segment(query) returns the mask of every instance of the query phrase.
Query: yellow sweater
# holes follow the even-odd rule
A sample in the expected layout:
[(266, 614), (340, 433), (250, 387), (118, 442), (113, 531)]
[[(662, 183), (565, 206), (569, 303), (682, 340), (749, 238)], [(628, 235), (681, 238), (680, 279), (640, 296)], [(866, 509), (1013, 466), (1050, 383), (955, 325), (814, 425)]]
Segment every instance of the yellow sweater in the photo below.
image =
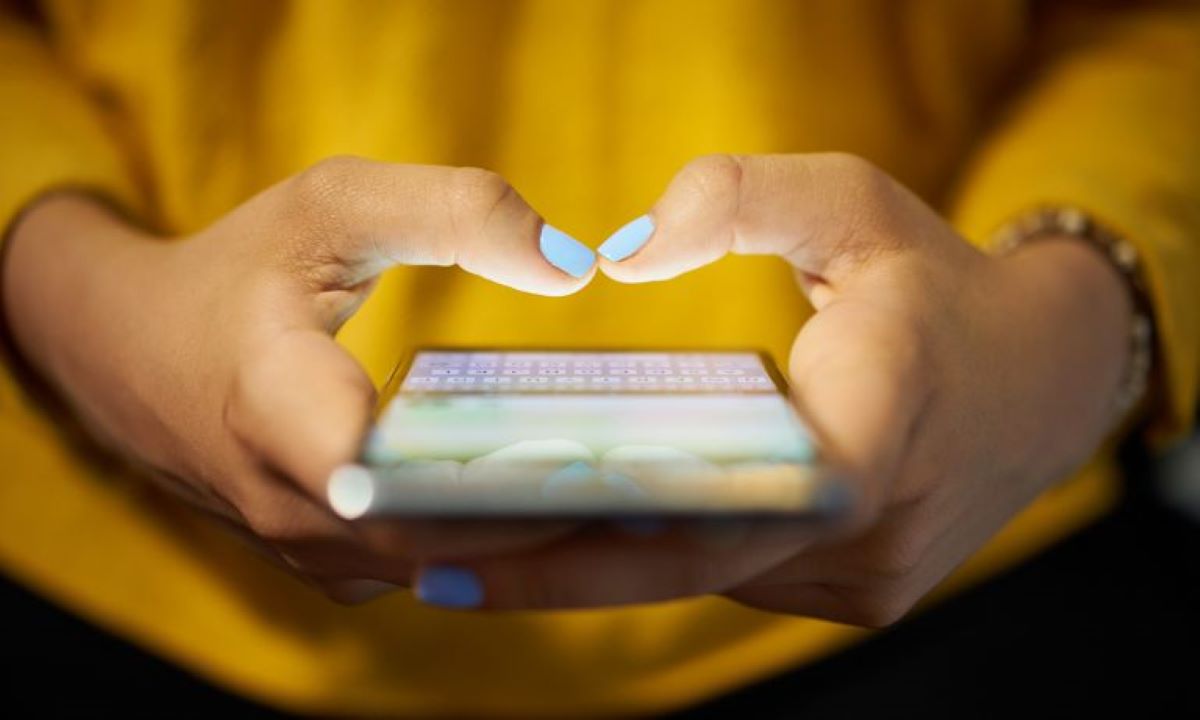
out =
[[(592, 244), (648, 207), (677, 168), (697, 154), (845, 150), (869, 157), (942, 209), (972, 241), (1040, 202), (1084, 206), (1137, 243), (1147, 260), (1160, 332), (1161, 393), (1150, 426), (1157, 440), (1185, 429), (1196, 400), (1200, 361), (1200, 18), (1194, 3), (1089, 9), (1058, 2), (1054, 17), (1037, 15), (1017, 0), (646, 1), (288, 2), (130, 0), (86, 3), (50, 0), (38, 15), (0, 4), (0, 228), (31, 200), (56, 185), (86, 186), (116, 199), (144, 224), (172, 234), (200, 229), (265, 186), (333, 153), (352, 153), (390, 161), (484, 166), (503, 173), (549, 221)], [(206, 521), (73, 453), (48, 416), (5, 369), (0, 376), (0, 568), (77, 613), (234, 691), (295, 710), (360, 714), (545, 714), (643, 712), (690, 703), (828, 653), (865, 635), (849, 627), (752, 611), (715, 598), (609, 611), (494, 616), (450, 613), (418, 606), (405, 592), (357, 609), (337, 606), (263, 563)], [(448, 268), (395, 269), (340, 336), (378, 381), (406, 346), (418, 343), (763, 346), (782, 358), (806, 313), (788, 269), (773, 259), (738, 257), (667, 283), (625, 287), (601, 279), (571, 299), (536, 299)], [(938, 598), (1031, 554), (1102, 512), (1115, 497), (1112, 465), (1100, 456), (1087, 473), (1045, 494), (937, 590)]]

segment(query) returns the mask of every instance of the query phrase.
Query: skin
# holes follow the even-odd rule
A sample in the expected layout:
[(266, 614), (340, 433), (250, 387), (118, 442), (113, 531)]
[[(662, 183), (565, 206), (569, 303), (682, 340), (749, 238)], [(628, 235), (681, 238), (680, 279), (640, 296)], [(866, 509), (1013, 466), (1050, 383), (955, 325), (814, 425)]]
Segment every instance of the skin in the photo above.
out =
[(341, 601), (356, 601), (395, 585), (408, 584), (427, 567), (450, 564), (473, 571), (482, 583), (485, 609), (593, 608), (719, 593), (753, 607), (870, 626), (891, 624), (1035, 497), (1084, 462), (1112, 430), (1112, 405), (1126, 361), (1131, 305), (1122, 281), (1101, 255), (1078, 239), (1046, 239), (1000, 259), (977, 252), (915, 196), (865, 161), (844, 154), (702, 157), (681, 170), (651, 211), (657, 229), (640, 251), (618, 263), (600, 260), (599, 270), (624, 283), (662, 281), (732, 254), (775, 254), (792, 265), (816, 312), (795, 340), (788, 367), (797, 403), (855, 479), (856, 509), (844, 524), (820, 529), (777, 523), (673, 526), (655, 536), (563, 523), (344, 523), (327, 510), (324, 490), (331, 469), (354, 458), (375, 397), (366, 375), (331, 337), (369, 292), (374, 276), (393, 263), (452, 265), (533, 294), (565, 295), (587, 285), (549, 265), (536, 250), (541, 218), (500, 178), (484, 171), (381, 164), (348, 157), (327, 161), (263, 192), (198, 234), (166, 243), (135, 228), (84, 195), (57, 195), (34, 206), (14, 229), (3, 271), (4, 308), (20, 349), (106, 444), (146, 465), (169, 488), (249, 535), (287, 566)]

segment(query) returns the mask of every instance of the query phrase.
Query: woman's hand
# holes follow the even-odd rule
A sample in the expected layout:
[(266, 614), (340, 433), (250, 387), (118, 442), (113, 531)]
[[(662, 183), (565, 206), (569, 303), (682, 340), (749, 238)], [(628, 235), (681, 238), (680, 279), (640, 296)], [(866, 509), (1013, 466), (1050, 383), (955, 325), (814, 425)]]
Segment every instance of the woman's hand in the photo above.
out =
[(585, 285), (594, 272), (592, 252), (547, 225), (504, 180), (483, 170), (382, 164), (353, 158), (336, 158), (321, 163), (261, 193), (197, 235), (171, 242), (148, 236), (84, 195), (51, 195), (29, 211), (13, 232), (4, 269), (4, 308), (21, 352), (62, 394), (92, 432), (110, 445), (154, 470), (174, 492), (249, 531), (281, 559), (340, 599), (352, 600), (365, 579), (407, 584), (413, 558), (429, 547), (457, 553), (514, 549), (564, 531), (563, 525), (478, 525), (470, 535), (440, 532), (435, 525), (415, 523), (348, 524), (335, 517), (325, 503), (325, 485), (332, 469), (355, 458), (374, 403), (374, 388), (360, 366), (331, 337), (364, 300), (379, 272), (394, 264), (453, 265), (532, 294), (566, 295)]
[(1125, 359), (1131, 308), (1120, 279), (1099, 254), (1079, 241), (1044, 241), (1004, 259), (989, 258), (971, 247), (920, 200), (877, 169), (856, 158), (841, 155), (705, 157), (683, 169), (650, 214), (601, 248), (603, 272), (624, 283), (665, 280), (731, 253), (777, 255), (790, 262), (816, 311), (795, 340), (789, 368), (797, 403), (828, 443), (827, 452), (857, 477), (857, 506), (850, 521), (834, 535), (787, 523), (728, 524), (706, 531), (684, 525), (648, 539), (599, 530), (514, 554), (421, 569), (418, 595), (443, 604), (505, 609), (584, 607), (647, 602), (719, 592), (754, 607), (872, 626), (893, 622), (1043, 490), (1088, 459), (1110, 429), (1114, 399)]

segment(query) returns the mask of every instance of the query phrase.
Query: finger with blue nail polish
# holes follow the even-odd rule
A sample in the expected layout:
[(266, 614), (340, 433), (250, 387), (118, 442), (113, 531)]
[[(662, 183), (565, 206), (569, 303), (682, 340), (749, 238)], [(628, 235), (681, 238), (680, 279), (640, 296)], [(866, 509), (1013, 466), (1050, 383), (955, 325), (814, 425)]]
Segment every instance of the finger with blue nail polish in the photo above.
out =
[(454, 566), (436, 566), (423, 569), (416, 579), (415, 590), (416, 597), (423, 603), (443, 608), (458, 609), (473, 609), (481, 606), (484, 598), (483, 586), (477, 575), (468, 569)]
[(539, 248), (542, 254), (550, 264), (576, 278), (582, 278), (590, 271), (595, 262), (595, 253), (589, 248), (560, 230), (548, 224), (544, 224), (540, 233)]
[(606, 259), (612, 262), (619, 262), (633, 255), (648, 241), (655, 228), (653, 220), (649, 215), (643, 215), (628, 223), (616, 231), (599, 247), (597, 252)]

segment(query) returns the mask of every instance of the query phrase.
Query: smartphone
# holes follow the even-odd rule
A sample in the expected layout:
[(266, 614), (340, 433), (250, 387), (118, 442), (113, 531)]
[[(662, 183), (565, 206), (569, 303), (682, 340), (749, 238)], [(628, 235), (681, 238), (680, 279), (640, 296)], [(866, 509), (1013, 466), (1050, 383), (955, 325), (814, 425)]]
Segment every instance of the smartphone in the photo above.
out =
[(421, 348), (396, 367), (381, 394), (380, 409), (357, 463), (339, 468), (329, 482), (329, 501), (341, 516), (352, 519), (370, 515), (459, 518), (506, 517), (747, 517), (770, 516), (832, 518), (848, 510), (852, 499), (844, 475), (826, 461), (813, 434), (792, 405), (785, 380), (767, 354), (758, 351), (576, 350)]

